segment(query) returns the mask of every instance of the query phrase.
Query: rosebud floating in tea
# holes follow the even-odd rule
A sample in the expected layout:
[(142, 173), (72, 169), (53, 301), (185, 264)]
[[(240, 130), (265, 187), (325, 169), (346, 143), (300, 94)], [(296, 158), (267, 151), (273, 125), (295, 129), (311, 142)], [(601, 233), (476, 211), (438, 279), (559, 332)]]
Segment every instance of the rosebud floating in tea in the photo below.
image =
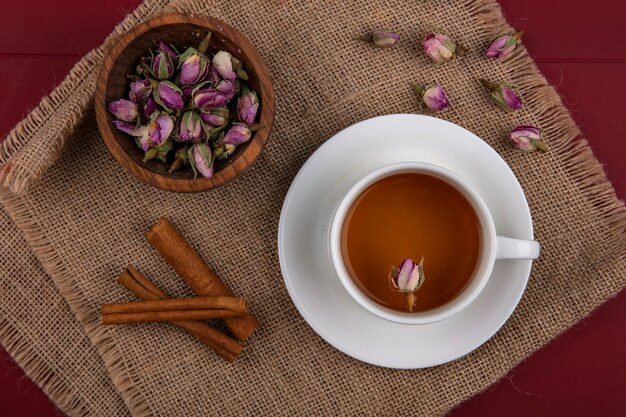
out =
[(506, 111), (516, 110), (522, 108), (522, 101), (515, 89), (509, 85), (503, 84), (496, 84), (484, 79), (480, 79), (481, 83), (490, 91), (492, 100), (501, 108)]
[(208, 52), (211, 32), (198, 45), (180, 45), (182, 49), (159, 41), (158, 47), (140, 59), (133, 74), (129, 74), (128, 99), (122, 98), (109, 103), (108, 110), (114, 117), (113, 122), (117, 129), (131, 136), (144, 153), (143, 161), (158, 160), (169, 165), (169, 172), (181, 171), (190, 166), (195, 176), (210, 178), (214, 172), (214, 160), (225, 160), (232, 155), (238, 146), (250, 140), (254, 131), (263, 126), (255, 124), (260, 104), (259, 97), (246, 83), (249, 77), (241, 61), (226, 51)]
[(496, 38), (485, 51), (487, 57), (496, 59), (503, 58), (510, 55), (517, 47), (521, 40), (522, 34), (523, 36), (523, 31), (518, 31), (511, 35), (509, 34), (502, 35)]
[(414, 262), (412, 259), (408, 258), (401, 262), (398, 266), (392, 266), (388, 276), (391, 288), (396, 291), (407, 293), (407, 306), (410, 312), (412, 312), (415, 304), (415, 292), (421, 287), (425, 280), (424, 270), (423, 266), (424, 258), (422, 258), (419, 264)]
[(386, 29), (378, 29), (360, 37), (359, 39), (363, 41), (368, 42), (377, 47), (382, 48), (388, 48), (392, 47), (396, 45), (400, 42), (400, 36), (390, 30)]
[(438, 85), (430, 86), (429, 85), (425, 86), (414, 83), (413, 87), (420, 100), (419, 104), (422, 111), (430, 113), (441, 111), (449, 106), (449, 102), (443, 87)]
[(510, 144), (516, 149), (525, 152), (531, 152), (537, 149), (543, 152), (545, 152), (549, 149), (543, 140), (541, 129), (531, 125), (519, 125), (512, 130), (509, 134)]

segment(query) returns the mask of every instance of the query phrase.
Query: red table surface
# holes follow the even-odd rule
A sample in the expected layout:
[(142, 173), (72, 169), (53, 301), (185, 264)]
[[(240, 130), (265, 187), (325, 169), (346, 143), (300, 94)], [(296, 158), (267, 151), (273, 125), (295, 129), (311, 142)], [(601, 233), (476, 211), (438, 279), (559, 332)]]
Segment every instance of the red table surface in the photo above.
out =
[[(510, 23), (525, 31), (524, 43), (546, 77), (556, 87), (604, 167), (620, 198), (626, 197), (626, 29), (626, 3), (618, 0), (574, 1), (569, 0), (531, 1), (500, 0)], [(513, 369), (503, 379), (450, 412), (449, 416), (626, 416), (626, 291), (622, 291), (583, 320)], [(26, 0), (11, 2), (0, 2), (0, 108), (0, 137), (4, 135), (61, 81), (75, 63), (92, 48), (98, 46), (117, 23), (138, 4), (139, 0), (111, 0), (105, 3), (95, 0)], [(42, 391), (29, 380), (4, 350), (0, 347), (0, 416), (55, 416), (58, 412)]]

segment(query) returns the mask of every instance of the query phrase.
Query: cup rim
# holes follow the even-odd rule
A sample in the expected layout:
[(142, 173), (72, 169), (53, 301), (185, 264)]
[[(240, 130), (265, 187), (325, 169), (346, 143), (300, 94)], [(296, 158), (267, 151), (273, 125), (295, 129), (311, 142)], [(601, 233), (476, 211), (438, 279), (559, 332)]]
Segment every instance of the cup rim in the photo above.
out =
[[(427, 324), (445, 319), (459, 312), (469, 305), (479, 294), (485, 286), (491, 274), (495, 262), (496, 248), (496, 234), (494, 222), (486, 205), (478, 193), (462, 178), (454, 172), (435, 164), (420, 162), (401, 162), (384, 166), (371, 172), (357, 181), (347, 192), (341, 200), (333, 215), (330, 226), (330, 254), (333, 265), (342, 285), (354, 300), (371, 313), (386, 320), (402, 324)], [(479, 258), (472, 277), (464, 289), (451, 300), (445, 304), (434, 309), (422, 312), (410, 313), (399, 312), (383, 306), (372, 300), (359, 289), (350, 276), (344, 263), (341, 248), (341, 234), (346, 214), (358, 196), (369, 186), (386, 177), (399, 174), (404, 172), (416, 172), (433, 175), (455, 187), (470, 203), (478, 216), (481, 229), (481, 246), (479, 254)]]

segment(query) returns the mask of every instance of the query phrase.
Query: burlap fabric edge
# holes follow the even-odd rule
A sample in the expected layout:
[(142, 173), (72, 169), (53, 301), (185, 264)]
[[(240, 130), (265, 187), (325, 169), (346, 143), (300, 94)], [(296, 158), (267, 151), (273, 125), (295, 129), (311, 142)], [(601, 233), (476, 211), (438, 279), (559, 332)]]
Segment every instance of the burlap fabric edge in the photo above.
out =
[[(94, 85), (93, 68), (102, 56), (104, 47), (99, 47), (81, 60), (63, 82), (48, 98), (44, 98), (38, 107), (10, 133), (0, 150), (0, 180), (5, 188), (2, 199), (18, 225), (25, 233), (28, 240), (47, 272), (55, 278), (55, 282), (83, 324), (91, 340), (98, 348), (122, 397), (135, 415), (150, 415), (149, 407), (132, 383), (132, 376), (128, 375), (123, 363), (112, 347), (108, 346), (106, 332), (96, 332), (94, 324), (98, 319), (87, 314), (88, 309), (82, 309), (80, 303), (80, 289), (72, 286), (72, 281), (64, 275), (64, 267), (47, 241), (45, 235), (21, 204), (18, 194), (27, 189), (28, 185), (40, 177), (57, 158), (68, 136), (81, 118), (90, 101)], [(530, 88), (531, 93), (527, 100), (535, 102), (540, 110), (539, 119), (542, 126), (552, 132), (550, 146), (564, 155), (568, 162), (567, 169), (591, 202), (596, 206), (613, 233), (606, 238), (623, 254), (626, 250), (626, 239), (623, 231), (626, 226), (626, 211), (616, 195), (602, 168), (553, 87), (548, 84), (523, 48), (510, 64), (510, 79), (512, 83)], [(495, 35), (512, 29), (507, 23), (498, 4), (493, 0), (468, 1), (468, 8), (475, 19), (486, 26)], [(160, 11), (165, 2), (148, 0), (124, 20), (106, 41), (110, 42), (119, 34)], [(44, 156), (38, 165), (29, 165), (21, 157), (31, 148), (37, 149)], [(173, 11), (189, 11), (187, 1), (170, 6)], [(60, 117), (64, 123), (56, 124), (50, 122), (53, 113)]]
[[(18, 194), (26, 191), (31, 183), (41, 177), (58, 158), (68, 138), (83, 116), (93, 98), (95, 81), (104, 52), (119, 36), (148, 18), (168, 12), (166, 6), (169, 0), (146, 0), (119, 23), (101, 46), (91, 51), (76, 63), (64, 80), (14, 127), (0, 144), (0, 193), (5, 195)], [(89, 415), (86, 408), (59, 376), (54, 373), (49, 365), (23, 338), (8, 320), (0, 320), (0, 343), (23, 370), (63, 412), (73, 416)], [(53, 259), (54, 255), (37, 236), (35, 225), (17, 221), (17, 226), (22, 227), (28, 242), (48, 274), (54, 277), (59, 270)], [(114, 383), (127, 406), (132, 409), (137, 406), (131, 390), (120, 390), (119, 386), (132, 385), (119, 378)], [(72, 302), (72, 291), (60, 291), (66, 300), (82, 323), (81, 316)], [(92, 343), (97, 346), (107, 343), (93, 334), (88, 335)], [(24, 157), (28, 153), (42, 156), (34, 161)], [(26, 219), (23, 215), (12, 213), (13, 219)], [(108, 360), (107, 369), (114, 369), (115, 364)], [(55, 282), (59, 289), (67, 288)], [(110, 357), (101, 352), (103, 358)]]

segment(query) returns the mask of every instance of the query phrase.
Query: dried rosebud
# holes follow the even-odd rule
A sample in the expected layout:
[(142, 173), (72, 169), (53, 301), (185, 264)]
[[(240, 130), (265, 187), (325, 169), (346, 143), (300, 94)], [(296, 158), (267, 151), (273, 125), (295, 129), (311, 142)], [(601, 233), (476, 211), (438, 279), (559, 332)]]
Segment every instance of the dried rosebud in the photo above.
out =
[(430, 32), (432, 33), (427, 33), (423, 41), (423, 49), (427, 56), (436, 64), (442, 64), (453, 59), (455, 57), (457, 50), (457, 43), (445, 34), (436, 33)]
[(188, 48), (179, 58), (180, 63), (179, 67), (181, 71), (180, 76), (180, 83), (183, 85), (189, 85), (196, 84), (204, 80), (207, 76), (209, 71), (210, 61), (206, 55), (199, 53), (195, 48)]
[(147, 151), (149, 147), (157, 146), (165, 142), (170, 136), (174, 127), (174, 119), (166, 115), (159, 115), (147, 125), (138, 140), (143, 150)]
[(193, 145), (188, 152), (190, 164), (194, 173), (194, 178), (197, 178), (198, 171), (204, 178), (211, 178), (213, 174), (213, 159), (211, 149), (209, 146), (203, 143), (199, 143)]
[(210, 67), (207, 80), (213, 84), (213, 85), (217, 85), (221, 80), (221, 77), (217, 69), (214, 64), (211, 64)]
[(443, 87), (438, 85), (430, 86), (425, 86), (414, 84), (414, 89), (421, 99), (420, 104), (421, 109), (426, 111), (435, 112), (442, 110), (448, 107), (449, 103)]
[(516, 48), (520, 41), (524, 31), (519, 31), (511, 35), (508, 34), (497, 37), (486, 50), (485, 53), (487, 57), (496, 59), (505, 57), (511, 54)]
[(234, 72), (231, 60), (231, 54), (227, 52), (223, 51), (218, 51), (214, 56), (212, 62), (216, 70), (222, 78), (232, 81), (236, 80), (236, 73)]
[(203, 111), (199, 114), (202, 121), (214, 127), (221, 127), (226, 125), (228, 121), (229, 117), (229, 112), (228, 108), (224, 107), (220, 107), (206, 111)]
[(412, 259), (408, 258), (399, 263), (398, 267), (392, 267), (389, 277), (391, 283), (394, 289), (403, 292), (413, 292), (420, 288), (424, 281), (423, 258), (419, 264), (415, 263)]
[(214, 153), (214, 158), (218, 160), (223, 160), (229, 157), (236, 150), (237, 146), (238, 145), (226, 144), (221, 143), (215, 148)]
[(361, 36), (360, 40), (371, 43), (373, 45), (380, 48), (389, 48), (396, 45), (400, 42), (400, 36), (390, 30), (386, 29), (377, 29), (365, 35)]
[(238, 120), (248, 125), (254, 125), (259, 105), (258, 97), (254, 91), (248, 91), (239, 97), (237, 105), (237, 112)]
[[(114, 120), (113, 122), (117, 129), (131, 135), (136, 136), (141, 136), (138, 134), (134, 134), (137, 132), (134, 130), (139, 128), (133, 123), (126, 122), (119, 120)], [(138, 127), (142, 129), (143, 126)]]
[(148, 119), (151, 118), (152, 114), (158, 111), (156, 102), (155, 102), (153, 98), (148, 98), (145, 102), (142, 112), (143, 112), (144, 117)]
[(424, 259), (422, 258), (419, 264), (415, 263), (412, 259), (408, 258), (401, 262), (398, 266), (392, 266), (391, 270), (388, 275), (389, 280), (393, 289), (397, 291), (407, 293), (407, 303), (409, 311), (413, 311), (413, 308), (415, 300), (414, 292), (418, 290), (421, 287), (425, 280), (424, 270), (423, 265)]
[(174, 73), (174, 65), (172, 59), (169, 54), (163, 51), (159, 51), (153, 59), (152, 62), (151, 69), (154, 76), (161, 80), (169, 79)]
[(157, 84), (154, 96), (155, 101), (165, 109), (169, 111), (182, 109), (184, 107), (184, 103), (182, 95), (182, 91), (176, 85), (171, 82), (167, 81), (162, 81)]
[(203, 131), (200, 117), (197, 112), (191, 111), (186, 111), (183, 115), (180, 121), (177, 138), (176, 139), (180, 141), (196, 141), (201, 139), (203, 135)]
[(187, 102), (192, 100), (192, 93), (195, 87), (193, 86), (188, 85), (184, 86), (181, 86), (182, 96), (184, 101), (188, 101)]
[(198, 86), (193, 90), (192, 94), (194, 103), (196, 107), (204, 111), (224, 106), (228, 101), (227, 96), (223, 93), (215, 88), (204, 88), (207, 83), (203, 83)]
[(537, 149), (545, 153), (548, 149), (547, 145), (543, 141), (541, 129), (531, 125), (519, 125), (512, 130), (509, 134), (510, 141), (513, 147), (521, 151), (527, 152), (531, 152)]
[(235, 72), (237, 76), (238, 77), (243, 80), (248, 80), (249, 78), (247, 72), (243, 69), (243, 65), (240, 60), (231, 55), (231, 63)]
[(189, 149), (186, 147), (180, 147), (175, 153), (175, 158), (170, 167), (168, 171), (170, 173), (177, 171), (189, 164), (189, 158), (188, 153)]
[(214, 88), (224, 94), (227, 98), (228, 101), (232, 100), (235, 94), (235, 87), (233, 82), (229, 80), (221, 80)]
[(135, 103), (148, 97), (149, 97), (152, 92), (152, 86), (150, 82), (146, 79), (141, 79), (130, 83), (130, 87), (129, 98)]
[(170, 137), (174, 126), (174, 120), (170, 117), (166, 115), (158, 115), (146, 125), (134, 126), (136, 125), (116, 120), (114, 123), (118, 129), (135, 137), (138, 146), (142, 148), (145, 151), (162, 143)]
[(131, 101), (122, 99), (109, 103), (108, 109), (116, 118), (127, 122), (131, 122), (136, 120), (138, 116), (138, 106)]
[(251, 130), (247, 125), (240, 123), (233, 123), (231, 127), (227, 132), (221, 142), (221, 143), (226, 144), (238, 145), (243, 143), (247, 141), (251, 138), (252, 134)]
[(172, 140), (169, 138), (162, 143), (156, 146), (151, 148), (145, 152), (143, 160), (144, 164), (149, 160), (155, 158), (161, 160), (162, 162), (166, 162), (167, 154), (172, 150), (173, 146)]
[(173, 49), (173, 47), (166, 45), (164, 42), (160, 41), (158, 47), (158, 51), (167, 54), (175, 65), (177, 62), (177, 57), (178, 53)]
[(522, 103), (520, 98), (516, 91), (511, 86), (504, 84), (498, 84), (492, 83), (487, 80), (481, 79), (482, 84), (489, 90), (491, 91), (491, 98), (499, 107), (506, 111), (516, 110), (522, 108)]

